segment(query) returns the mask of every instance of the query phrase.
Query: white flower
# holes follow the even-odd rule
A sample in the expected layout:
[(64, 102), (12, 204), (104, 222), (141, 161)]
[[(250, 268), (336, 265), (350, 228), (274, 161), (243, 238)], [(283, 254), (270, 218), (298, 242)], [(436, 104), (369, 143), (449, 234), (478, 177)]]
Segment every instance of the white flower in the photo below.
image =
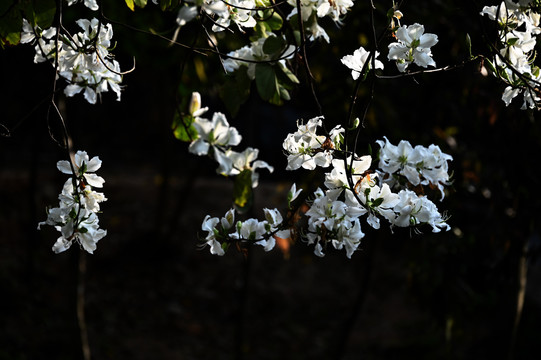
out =
[(202, 224), (202, 230), (207, 231), (208, 233), (205, 239), (205, 243), (210, 247), (211, 254), (215, 255), (224, 256), (225, 252), (220, 243), (216, 238), (215, 229), (217, 224), (221, 221), (215, 217), (211, 218), (210, 215), (207, 215), (204, 220)]
[(189, 111), (192, 116), (195, 117), (199, 117), (203, 114), (208, 110), (208, 107), (202, 108), (201, 107), (201, 96), (199, 92), (193, 92), (192, 95), (189, 107)]
[(432, 57), (431, 50), (430, 48), (438, 42), (438, 38), (435, 34), (424, 33), (424, 26), (416, 23), (416, 24), (409, 26), (405, 25), (400, 27), (396, 32), (396, 37), (398, 42), (392, 43), (388, 45), (389, 50), (388, 59), (397, 61), (397, 67), (400, 72), (404, 72), (412, 62), (419, 66), (426, 68), (428, 66), (436, 67), (436, 64)]
[(298, 190), (297, 191), (296, 185), (297, 184), (293, 183), (289, 191), (287, 196), (288, 206), (295, 200), (302, 191), (303, 190), (302, 188)]
[[(84, 177), (86, 183), (94, 187), (102, 187), (105, 181), (103, 178), (92, 173), (98, 170), (101, 166), (102, 162), (98, 156), (94, 157), (89, 160), (89, 156), (87, 155), (86, 151), (77, 151), (74, 157), (73, 170), (75, 171), (75, 175), (79, 177), (82, 176)], [(72, 169), (70, 162), (63, 160), (57, 162), (57, 167), (61, 172), (69, 175), (73, 174)]]
[(258, 156), (259, 150), (254, 148), (248, 147), (241, 153), (230, 150), (225, 152), (224, 156), (231, 160), (232, 165), (230, 170), (226, 172), (220, 172), (221, 174), (226, 175), (237, 175), (241, 172), (245, 170), (250, 170), (252, 174), (251, 179), (253, 188), (258, 186), (259, 175), (255, 170), (262, 168), (266, 168), (269, 172), (273, 172), (274, 168), (264, 161), (260, 160), (256, 160)]
[(243, 31), (242, 28), (252, 28), (256, 26), (257, 22), (253, 16), (256, 12), (253, 10), (247, 10), (257, 8), (254, 0), (228, 0), (227, 11), (223, 11), (221, 7), (216, 13), (211, 9), (206, 9), (207, 12), (214, 12), (218, 17), (215, 21), (215, 23), (211, 29), (215, 32), (219, 32), (229, 27), (231, 21), (237, 24), (239, 30)]
[[(317, 127), (321, 126), (323, 117), (317, 117), (309, 120), (306, 124), (297, 122), (298, 129), (296, 132), (287, 136), (282, 145), (288, 156), (288, 164), (285, 170), (295, 170), (302, 167), (308, 170), (313, 170), (316, 166), (324, 167), (328, 167), (332, 161), (333, 148), (337, 146), (337, 142), (339, 142), (341, 130), (337, 128), (333, 133), (335, 138), (329, 138), (329, 142), (326, 144), (326, 136), (316, 134)], [(329, 148), (322, 148), (325, 143)]]
[(317, 11), (317, 16), (320, 17), (328, 16), (334, 21), (340, 23), (340, 17), (344, 16), (353, 5), (355, 3), (351, 0), (318, 0)]
[[(330, 189), (341, 188), (350, 188), (348, 180), (348, 173), (352, 178), (353, 188), (364, 175), (363, 174), (370, 168), (372, 159), (370, 155), (365, 155), (360, 158), (360, 160), (352, 160), (350, 155), (346, 160), (342, 159), (332, 159), (333, 170), (325, 175), (325, 186)], [(347, 171), (345, 170), (347, 165)]]
[(208, 154), (210, 147), (227, 147), (237, 145), (239, 144), (242, 138), (239, 134), (236, 128), (230, 126), (224, 114), (218, 112), (213, 114), (213, 117), (211, 121), (206, 119), (197, 117), (193, 124), (198, 133), (199, 137), (189, 145), (189, 151), (197, 155), (204, 155)]
[(405, 227), (426, 223), (432, 226), (433, 232), (439, 232), (442, 230), (450, 230), (449, 226), (445, 221), (434, 203), (424, 196), (419, 196), (411, 190), (402, 190), (398, 193), (399, 199), (394, 207), (394, 212), (398, 215), (391, 222), (394, 226)]
[[(247, 69), (247, 75), (251, 80), (255, 80), (255, 73), (256, 65), (255, 61), (270, 61), (274, 60), (271, 56), (263, 51), (263, 46), (267, 38), (265, 37), (260, 37), (255, 41), (251, 42), (251, 44), (226, 54), (230, 57), (224, 60), (223, 65), (227, 73), (233, 72), (241, 66), (245, 66)], [(281, 65), (286, 66), (286, 59), (291, 59), (295, 53), (295, 46), (289, 45), (283, 52), (282, 58), (278, 61)], [(277, 36), (273, 33), (268, 33), (267, 36)]]
[(198, 15), (199, 11), (198, 7), (193, 5), (184, 5), (186, 6), (182, 6), (177, 15), (176, 21), (179, 26), (183, 26), (192, 20)]
[[(96, 0), (84, 0), (84, 5), (90, 9), (94, 11), (98, 10), (99, 8), (98, 4), (97, 4)], [(70, 6), (80, 1), (81, 0), (67, 0), (68, 6)]]
[(377, 144), (381, 146), (379, 166), (382, 170), (390, 174), (398, 172), (400, 174), (404, 176), (414, 185), (420, 185), (420, 176), (418, 168), (418, 165), (422, 163), (425, 149), (421, 147), (417, 147), (414, 149), (408, 141), (402, 140), (399, 142), (398, 146), (392, 145), (386, 137), (384, 137), (385, 143), (381, 140), (377, 140)]
[(263, 237), (266, 232), (265, 226), (266, 222), (260, 222), (256, 219), (252, 218), (240, 223), (237, 226), (238, 229), (236, 233), (231, 234), (231, 237), (236, 239), (243, 240), (247, 240), (251, 241), (259, 239)]
[[(365, 65), (365, 64), (371, 53), (367, 51), (362, 47), (354, 51), (353, 55), (348, 55), (344, 56), (341, 60), (342, 63), (352, 70), (351, 74), (354, 80), (357, 80), (361, 73)], [(375, 67), (377, 69), (382, 69), (383, 71), (384, 66), (382, 62), (377, 59), (380, 53), (376, 51), (374, 55), (376, 59), (374, 61)], [(366, 68), (370, 69), (372, 65), (372, 58)]]
[(65, 182), (62, 191), (59, 196), (59, 207), (50, 209), (46, 221), (38, 223), (38, 230), (43, 225), (51, 225), (62, 234), (53, 245), (53, 252), (59, 253), (69, 249), (74, 241), (79, 243), (84, 250), (92, 254), (96, 247), (96, 243), (106, 235), (107, 231), (99, 228), (97, 213), (100, 209), (100, 203), (107, 200), (103, 194), (93, 190), (92, 186), (102, 187), (104, 179), (92, 173), (101, 167), (101, 160), (97, 157), (90, 159), (85, 151), (77, 151), (73, 165), (67, 161), (59, 161), (56, 166), (61, 172), (73, 176)]

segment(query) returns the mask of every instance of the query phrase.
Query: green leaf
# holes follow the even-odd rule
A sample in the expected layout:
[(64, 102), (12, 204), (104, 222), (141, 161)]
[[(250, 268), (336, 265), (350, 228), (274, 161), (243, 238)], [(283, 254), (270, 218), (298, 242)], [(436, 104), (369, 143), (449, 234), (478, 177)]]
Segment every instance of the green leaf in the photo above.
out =
[(22, 18), (20, 8), (18, 3), (14, 3), (7, 11), (1, 14), (0, 23), (0, 44), (3, 49), (6, 45), (9, 46), (13, 46), (18, 44), (20, 40), (20, 35), (22, 28)]
[(197, 131), (193, 125), (194, 119), (192, 115), (186, 115), (182, 116), (176, 111), (173, 121), (172, 127), (174, 135), (176, 138), (184, 142), (191, 142), (196, 139), (197, 139), (199, 135)]
[(285, 44), (285, 40), (281, 37), (277, 36), (269, 36), (265, 41), (262, 48), (263, 52), (268, 55), (279, 55), (279, 54), (283, 49)]
[(282, 63), (278, 63), (276, 74), (280, 82), (281, 83), (289, 85), (299, 84), (300, 82), (296, 76), (296, 75), (283, 64)]
[(283, 18), (275, 11), (270, 10), (268, 11), (272, 11), (272, 15), (270, 16), (271, 17), (265, 16), (265, 21), (268, 26), (273, 30), (279, 30), (282, 28), (283, 22)]
[(163, 11), (171, 9), (173, 7), (172, 4), (172, 0), (160, 0), (159, 3), (161, 10)]
[(277, 83), (276, 74), (273, 67), (269, 64), (265, 63), (256, 63), (255, 74), (256, 78), (255, 79), (258, 92), (262, 99), (266, 101), (270, 100), (277, 91)]
[(235, 177), (233, 190), (234, 202), (235, 209), (240, 213), (244, 213), (252, 207), (253, 201), (252, 175), (252, 171), (249, 169), (245, 169), (239, 174)]
[(284, 100), (289, 101), (291, 99), (289, 93), (287, 89), (279, 84), (278, 86), (280, 97)]
[(56, 12), (56, 0), (33, 0), (33, 19), (34, 24), (38, 26), (42, 29), (46, 29), (52, 26)]
[(495, 67), (491, 61), (487, 58), (485, 58), (485, 61), (488, 66), (489, 69), (495, 74), (497, 74), (498, 73)]
[(141, 7), (139, 8), (144, 8), (147, 4), (147, 0), (133, 0), (136, 6)]
[(257, 7), (269, 7), (271, 5), (271, 1), (269, 0), (256, 0), (255, 2)]
[(240, 106), (248, 100), (250, 94), (251, 80), (247, 74), (247, 66), (241, 66), (233, 75), (228, 77), (228, 78), (220, 90), (220, 97), (228, 110), (232, 116), (236, 116), (240, 108)]
[(259, 20), (254, 28), (254, 32), (253, 35), (249, 37), (250, 41), (254, 42), (261, 38), (267, 38), (268, 36), (268, 32), (269, 34), (272, 30), (269, 25), (265, 22)]
[(383, 203), (384, 199), (385, 198), (379, 198), (375, 199), (372, 203), (372, 207), (377, 207)]
[(126, 4), (131, 11), (134, 11), (135, 10), (134, 5), (134, 0), (125, 0)]

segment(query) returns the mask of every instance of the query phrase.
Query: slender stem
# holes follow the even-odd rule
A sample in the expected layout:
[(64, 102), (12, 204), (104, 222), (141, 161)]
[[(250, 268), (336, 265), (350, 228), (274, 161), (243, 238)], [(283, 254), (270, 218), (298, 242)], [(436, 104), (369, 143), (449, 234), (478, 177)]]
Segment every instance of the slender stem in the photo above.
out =
[(308, 61), (306, 50), (306, 41), (304, 27), (304, 20), (302, 16), (301, 0), (296, 0), (297, 13), (298, 23), (300, 34), (300, 42), (299, 46), (301, 54), (301, 58), (304, 66), (312, 94), (314, 100), (318, 109), (318, 114), (323, 115), (322, 107), (318, 99), (317, 95), (315, 91), (314, 81), (314, 77), (311, 72), (310, 67)]

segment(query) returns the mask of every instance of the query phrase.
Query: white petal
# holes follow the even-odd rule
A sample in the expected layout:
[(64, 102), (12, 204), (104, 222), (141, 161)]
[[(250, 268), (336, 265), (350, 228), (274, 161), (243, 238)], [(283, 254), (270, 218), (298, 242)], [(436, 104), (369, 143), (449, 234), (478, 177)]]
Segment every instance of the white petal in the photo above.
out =
[(84, 176), (88, 184), (94, 187), (103, 187), (103, 183), (106, 181), (103, 178), (95, 174), (91, 174), (85, 173)]
[(57, 167), (62, 173), (71, 175), (72, 173), (73, 175), (72, 170), (69, 162), (65, 160), (62, 160), (57, 162)]

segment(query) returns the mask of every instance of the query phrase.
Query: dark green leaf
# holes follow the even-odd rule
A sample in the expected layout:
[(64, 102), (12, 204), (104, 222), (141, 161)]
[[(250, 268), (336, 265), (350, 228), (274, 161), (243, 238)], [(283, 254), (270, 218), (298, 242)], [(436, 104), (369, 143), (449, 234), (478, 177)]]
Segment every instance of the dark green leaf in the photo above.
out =
[(247, 74), (247, 66), (242, 66), (236, 70), (234, 74), (228, 78), (220, 90), (220, 96), (232, 116), (236, 116), (240, 108), (240, 106), (248, 100), (250, 94), (251, 80)]
[(52, 26), (56, 12), (56, 0), (33, 0), (33, 15), (34, 19), (33, 23), (38, 26), (42, 29), (46, 29)]
[(133, 0), (136, 6), (141, 7), (139, 8), (144, 8), (147, 4), (147, 0)]
[(266, 21), (265, 21), (272, 30), (279, 30), (282, 28), (283, 22), (283, 18), (276, 11), (272, 11), (272, 14), (269, 18), (265, 17)]
[(384, 200), (384, 198), (379, 198), (375, 199), (372, 203), (372, 207), (377, 207), (382, 204), (382, 203)]
[(289, 101), (290, 100), (290, 96), (288, 90), (284, 87), (280, 85), (278, 85), (279, 92), (280, 96), (283, 100)]
[(198, 133), (196, 129), (195, 129), (193, 125), (194, 119), (191, 115), (186, 115), (182, 116), (176, 111), (174, 117), (172, 126), (173, 132), (175, 137), (180, 140), (186, 142), (190, 142), (198, 138)]
[(268, 55), (279, 55), (283, 49), (285, 45), (285, 41), (282, 37), (276, 36), (269, 36), (265, 41), (262, 48), (264, 53)]
[(276, 74), (280, 82), (281, 83), (285, 85), (290, 85), (299, 84), (300, 82), (294, 73), (289, 70), (286, 66), (281, 63), (278, 63)]
[(252, 170), (246, 169), (236, 176), (234, 182), (233, 194), (234, 198), (234, 205), (236, 210), (240, 213), (244, 213), (252, 207), (253, 201), (252, 176)]
[(0, 43), (3, 49), (5, 45), (10, 46), (17, 45), (20, 40), (20, 35), (22, 28), (22, 18), (20, 9), (18, 4), (14, 3), (9, 10), (1, 14), (0, 23)]
[(161, 10), (163, 11), (171, 9), (173, 6), (172, 4), (172, 0), (160, 0), (159, 3)]
[(270, 100), (277, 91), (277, 82), (276, 75), (274, 69), (270, 64), (264, 63), (257, 63), (256, 66), (255, 73), (256, 79), (255, 79), (258, 92), (262, 99), (266, 101)]

